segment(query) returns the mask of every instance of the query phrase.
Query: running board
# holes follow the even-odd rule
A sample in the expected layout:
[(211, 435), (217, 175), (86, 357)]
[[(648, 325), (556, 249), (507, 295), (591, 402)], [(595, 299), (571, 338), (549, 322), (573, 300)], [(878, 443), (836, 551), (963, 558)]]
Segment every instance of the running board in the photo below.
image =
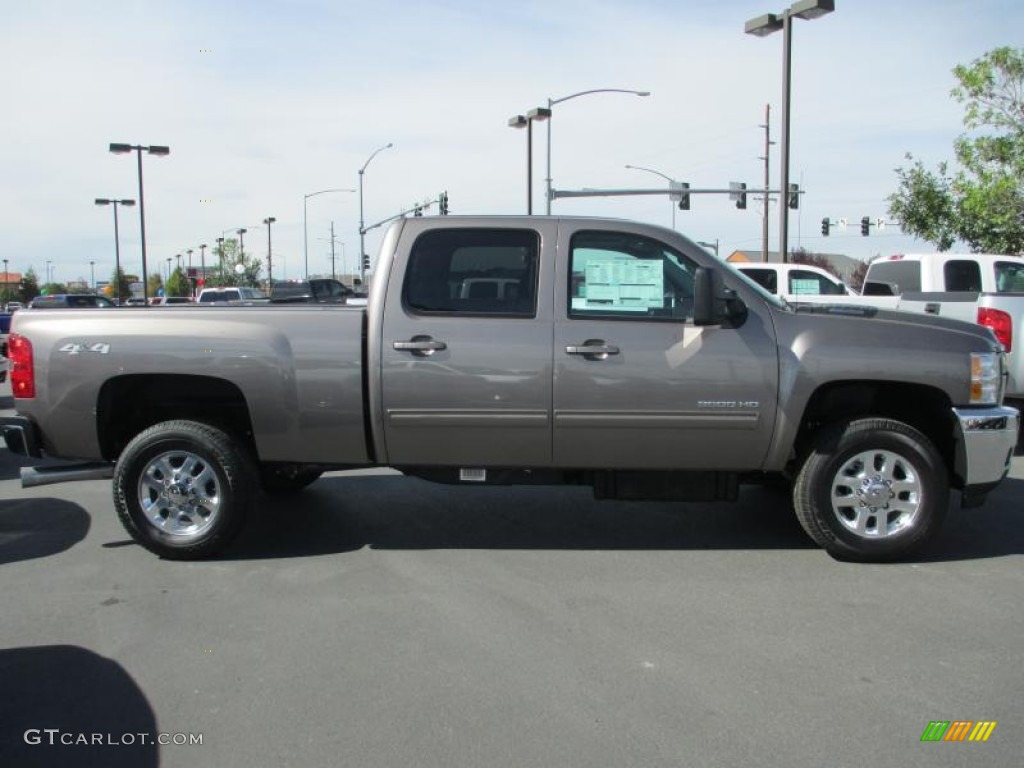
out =
[(83, 463), (49, 467), (24, 467), (20, 468), (21, 487), (28, 488), (72, 481), (103, 479), (113, 478), (114, 466), (108, 463)]

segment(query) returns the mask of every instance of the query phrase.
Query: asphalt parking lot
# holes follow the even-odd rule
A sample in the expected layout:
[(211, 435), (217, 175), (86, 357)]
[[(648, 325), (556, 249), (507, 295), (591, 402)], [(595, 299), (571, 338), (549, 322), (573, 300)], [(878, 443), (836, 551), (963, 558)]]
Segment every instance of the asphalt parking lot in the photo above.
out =
[[(838, 563), (810, 546), (784, 501), (766, 489), (750, 488), (736, 505), (595, 502), (584, 488), (453, 489), (381, 472), (330, 475), (291, 502), (262, 501), (241, 539), (218, 560), (194, 563), (163, 562), (129, 541), (111, 508), (109, 482), (94, 481), (22, 490), (17, 479), (21, 458), (0, 452), (0, 765), (246, 766), (712, 766), (1019, 765), (1024, 749), (1024, 518), (1024, 458), (981, 510), (952, 509), (939, 539), (917, 562), (879, 566)], [(930, 721), (997, 721), (987, 743), (920, 741)], [(0, 391), (0, 409), (11, 406), (7, 387)]]

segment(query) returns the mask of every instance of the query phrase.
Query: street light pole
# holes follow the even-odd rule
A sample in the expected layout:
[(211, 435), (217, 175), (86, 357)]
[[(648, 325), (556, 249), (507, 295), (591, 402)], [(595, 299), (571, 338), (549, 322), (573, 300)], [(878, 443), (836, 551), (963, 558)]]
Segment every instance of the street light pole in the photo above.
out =
[(757, 36), (766, 36), (781, 29), (783, 33), (783, 79), (781, 109), (780, 164), (779, 232), (780, 256), (782, 263), (788, 262), (788, 206), (784, 197), (789, 187), (790, 119), (792, 18), (815, 19), (834, 11), (834, 0), (798, 0), (780, 14), (766, 14), (747, 21), (745, 25), (745, 32)]
[(92, 288), (93, 293), (96, 292), (95, 271), (94, 272), (95, 261), (91, 259), (90, 263), (90, 269)]
[[(550, 112), (554, 105), (579, 97), (586, 95), (600, 93), (622, 93), (635, 95), (641, 97), (646, 97), (650, 95), (650, 91), (642, 91), (627, 89), (604, 88), (586, 90), (555, 99), (548, 97), (547, 102), (547, 107)], [(547, 126), (546, 148), (547, 152), (546, 171), (546, 196), (547, 200), (546, 209), (547, 216), (551, 214), (552, 190), (551, 155), (551, 122), (549, 118)]]
[[(304, 212), (303, 216), (304, 226), (304, 276), (307, 281), (309, 277), (308, 262), (308, 234), (307, 211), (308, 198), (327, 193), (338, 192), (356, 192), (356, 189), (344, 188), (332, 188), (310, 193), (304, 195)], [(363, 227), (361, 221), (360, 227)]]
[(138, 172), (140, 219), (140, 234), (142, 258), (142, 277), (144, 300), (148, 306), (147, 262), (143, 187), (142, 150), (146, 150), (148, 154), (163, 156), (169, 155), (169, 146), (146, 146), (117, 143), (111, 143), (108, 148), (112, 153), (123, 154), (133, 150), (137, 152), (138, 160)]
[[(208, 244), (204, 243), (199, 246), (200, 250), (201, 260), (200, 272), (202, 276), (201, 278), (205, 287), (206, 276), (205, 265), (205, 250)], [(198, 279), (197, 284), (198, 286)]]
[(223, 263), (224, 259), (224, 250), (223, 246), (224, 240), (223, 236), (216, 239), (219, 263), (218, 265), (219, 277), (219, 282), (223, 283), (224, 277), (224, 267)]
[(365, 283), (366, 256), (365, 251), (365, 232), (363, 182), (363, 178), (367, 167), (377, 154), (389, 148), (393, 147), (393, 143), (389, 143), (374, 151), (358, 171), (359, 189), (360, 221), (359, 227), (360, 241), (359, 268), (361, 285)]
[(129, 199), (96, 198), (95, 205), (112, 205), (114, 214), (115, 244), (115, 292), (116, 302), (119, 306), (121, 299), (121, 271), (119, 251), (118, 206), (134, 206), (136, 201)]
[[(659, 171), (649, 168), (626, 164), (624, 168), (643, 171), (654, 174), (665, 179), (671, 183), (676, 183), (677, 180)], [(676, 203), (670, 199), (670, 204), (672, 216), (672, 225), (673, 231), (676, 227)]]
[(267, 268), (268, 272), (268, 294), (272, 289), (272, 257), (271, 234), (271, 225), (276, 221), (276, 217), (268, 217), (263, 220), (263, 223), (267, 226), (268, 242)]
[(527, 131), (527, 171), (526, 175), (527, 181), (527, 215), (532, 215), (532, 168), (533, 164), (532, 153), (532, 122), (537, 121), (545, 121), (551, 116), (551, 109), (538, 107), (528, 111), (526, 115), (519, 114), (512, 117), (508, 120), (508, 126), (519, 129), (525, 127)]

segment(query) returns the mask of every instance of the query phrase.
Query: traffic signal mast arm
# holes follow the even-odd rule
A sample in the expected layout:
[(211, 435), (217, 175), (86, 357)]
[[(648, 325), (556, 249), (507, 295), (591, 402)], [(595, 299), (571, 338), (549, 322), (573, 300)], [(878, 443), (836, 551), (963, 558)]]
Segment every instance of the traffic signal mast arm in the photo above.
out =
[(386, 218), (378, 222), (364, 226), (360, 231), (360, 234), (365, 234), (371, 230), (382, 226), (397, 219), (410, 215), (422, 215), (423, 211), (428, 209), (437, 202), (441, 215), (448, 215), (448, 196), (447, 192), (443, 192), (436, 200), (430, 200), (413, 206), (412, 208), (403, 210), (396, 214)]
[[(721, 194), (730, 195), (736, 200), (738, 208), (746, 208), (746, 194), (773, 195), (783, 194), (781, 189), (748, 188), (745, 184), (733, 183), (737, 185), (729, 188), (700, 188), (673, 186), (655, 189), (597, 189), (589, 188), (578, 190), (551, 190), (552, 199), (568, 198), (631, 196), (649, 196), (668, 195), (679, 201), (681, 193), (687, 203), (690, 195), (699, 194), (717, 195)], [(794, 200), (798, 200), (802, 191), (791, 186), (785, 192), (791, 208)]]

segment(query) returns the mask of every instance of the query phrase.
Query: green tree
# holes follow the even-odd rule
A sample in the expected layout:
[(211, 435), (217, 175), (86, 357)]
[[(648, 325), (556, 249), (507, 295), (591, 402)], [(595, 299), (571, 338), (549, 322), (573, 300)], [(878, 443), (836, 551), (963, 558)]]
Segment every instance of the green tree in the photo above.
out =
[(178, 297), (191, 295), (191, 286), (187, 276), (181, 267), (177, 267), (172, 273), (167, 283), (165, 291), (165, 295)]
[(42, 285), (40, 292), (47, 295), (64, 294), (69, 293), (67, 286), (65, 284), (53, 282)]
[(970, 133), (961, 134), (954, 143), (956, 166), (952, 173), (948, 163), (941, 163), (934, 173), (908, 153), (909, 167), (895, 169), (899, 179), (898, 190), (888, 197), (889, 213), (900, 222), (905, 231), (933, 243), (942, 252), (962, 240), (971, 250), (1007, 254), (1024, 253), (1024, 50), (1002, 47), (993, 50), (968, 65), (959, 65), (952, 70), (958, 84), (950, 94), (965, 107), (964, 124)]
[(150, 296), (157, 296), (161, 295), (160, 292), (164, 287), (164, 282), (162, 276), (158, 273), (151, 273), (148, 277), (148, 292)]
[(125, 274), (123, 270), (115, 269), (115, 272), (111, 274), (110, 282), (109, 284), (112, 292), (110, 297), (117, 302), (123, 301), (131, 297), (130, 279)]
[(19, 286), (19, 293), (21, 302), (26, 305), (34, 298), (40, 294), (40, 290), (38, 282), (38, 278), (33, 268), (31, 266), (22, 277), (22, 280)]
[(262, 270), (262, 261), (254, 257), (250, 252), (242, 253), (237, 239), (226, 239), (214, 249), (213, 254), (218, 260), (218, 270), (216, 275), (211, 272), (205, 287), (228, 286), (239, 286), (256, 287), (259, 283), (259, 277)]

